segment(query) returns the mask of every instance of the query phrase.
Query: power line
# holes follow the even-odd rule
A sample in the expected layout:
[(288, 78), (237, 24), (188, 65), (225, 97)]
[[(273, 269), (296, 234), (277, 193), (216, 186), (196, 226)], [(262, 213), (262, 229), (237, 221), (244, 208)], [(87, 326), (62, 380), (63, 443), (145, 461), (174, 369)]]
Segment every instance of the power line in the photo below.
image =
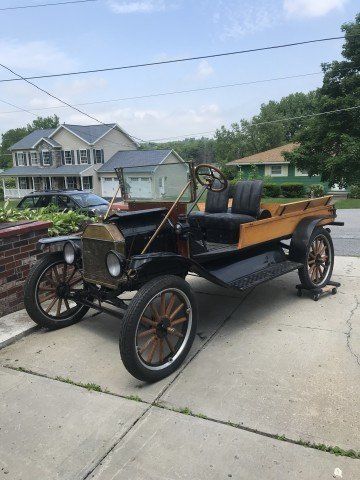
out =
[[(53, 94), (32, 82), (5, 65), (0, 63), (0, 66), (34, 87), (40, 91), (51, 97), (70, 108), (102, 125), (109, 126), (103, 122), (95, 117), (85, 112), (65, 101)], [(133, 138), (142, 141), (142, 140), (134, 136), (130, 136)]]
[[(360, 108), (360, 105), (357, 106), (339, 109), (311, 114), (307, 114), (298, 116), (283, 118), (269, 121), (259, 122), (253, 123), (249, 125), (252, 127), (256, 127), (270, 124), (279, 123), (306, 118), (307, 118), (336, 113), (353, 110)], [(190, 137), (199, 135), (214, 134), (218, 129), (216, 130), (208, 131), (204, 132), (192, 133), (179, 136), (169, 137), (163, 138), (159, 138), (147, 140), (147, 143), (154, 142), (169, 140), (178, 139), (186, 137)]]
[[(178, 63), (204, 59), (216, 58), (236, 55), (255, 52), (272, 50), (295, 46), (336, 40), (345, 38), (345, 36), (337, 36), (335, 37), (330, 37), (283, 44), (261, 47), (242, 50), (197, 56), (166, 60), (154, 62), (150, 62), (112, 67), (79, 71), (34, 76), (6, 79), (1, 79), (0, 83), (7, 82), (11, 82), (21, 80), (28, 80), (49, 78), (58, 77), (78, 75), (94, 73), (130, 69), (136, 68)], [(356, 34), (352, 35), (347, 35), (347, 38), (354, 36), (359, 36), (360, 34)]]
[(26, 5), (10, 7), (6, 7), (0, 8), (0, 11), (16, 10), (20, 9), (37, 8), (39, 7), (56, 6), (82, 3), (95, 2), (99, 0), (70, 0), (68, 1), (52, 3), (47, 3), (30, 5)]
[[(111, 99), (90, 102), (78, 103), (73, 105), (80, 106), (84, 106), (108, 103), (150, 98), (155, 97), (167, 96), (181, 94), (193, 93), (201, 91), (206, 91), (227, 88), (251, 85), (254, 84), (258, 84), (288, 79), (300, 78), (322, 74), (324, 72), (312, 72), (314, 73), (309, 73), (278, 77), (266, 79), (263, 79), (245, 82), (217, 85), (206, 87), (184, 90), (164, 92), (160, 92), (136, 96)], [(61, 105), (57, 105), (57, 106), (32, 109), (32, 111), (40, 111), (64, 108), (68, 107)], [(10, 111), (0, 111), (0, 114), (16, 113), (15, 109)]]
[[(0, 102), (13, 107), (19, 110), (14, 110), (11, 112), (22, 111), (23, 111), (32, 115), (36, 117), (37, 117), (37, 115), (31, 111), (24, 108), (18, 106), (14, 104), (7, 101), (3, 100), (0, 99)], [(1, 115), (1, 111), (0, 113)]]

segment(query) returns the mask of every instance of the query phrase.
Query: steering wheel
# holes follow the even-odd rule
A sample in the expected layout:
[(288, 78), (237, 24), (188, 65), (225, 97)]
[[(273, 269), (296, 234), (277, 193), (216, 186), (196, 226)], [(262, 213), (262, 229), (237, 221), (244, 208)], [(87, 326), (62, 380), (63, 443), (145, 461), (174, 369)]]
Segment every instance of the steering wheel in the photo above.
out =
[[(195, 169), (195, 175), (197, 180), (201, 185), (214, 192), (220, 192), (226, 189), (228, 185), (228, 182), (223, 173), (217, 168), (209, 164), (199, 164)], [(221, 185), (215, 186), (217, 182)]]

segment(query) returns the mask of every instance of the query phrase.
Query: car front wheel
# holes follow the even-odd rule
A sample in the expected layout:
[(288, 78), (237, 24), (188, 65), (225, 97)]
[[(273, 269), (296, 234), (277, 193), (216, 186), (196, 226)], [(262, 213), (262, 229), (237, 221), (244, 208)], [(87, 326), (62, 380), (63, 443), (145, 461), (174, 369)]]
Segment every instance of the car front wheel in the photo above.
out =
[(154, 382), (166, 377), (175, 371), (183, 362), (191, 347), (196, 333), (197, 323), (197, 310), (195, 298), (187, 282), (178, 276), (166, 275), (157, 278), (142, 286), (132, 300), (123, 319), (119, 342), (121, 358), (127, 370), (137, 379), (148, 382)]

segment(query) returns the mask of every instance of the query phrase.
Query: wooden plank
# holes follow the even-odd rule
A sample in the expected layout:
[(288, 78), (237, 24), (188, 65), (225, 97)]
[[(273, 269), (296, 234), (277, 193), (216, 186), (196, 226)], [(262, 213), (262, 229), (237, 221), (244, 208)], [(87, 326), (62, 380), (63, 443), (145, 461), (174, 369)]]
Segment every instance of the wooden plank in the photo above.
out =
[[(304, 218), (311, 216), (332, 215), (333, 207), (329, 205), (323, 206), (314, 207), (301, 212), (297, 211), (285, 214), (281, 216), (277, 216), (262, 220), (247, 223), (240, 226), (240, 231), (238, 249), (288, 236), (292, 234), (300, 221)], [(330, 223), (333, 219), (325, 219), (320, 223), (323, 224)]]

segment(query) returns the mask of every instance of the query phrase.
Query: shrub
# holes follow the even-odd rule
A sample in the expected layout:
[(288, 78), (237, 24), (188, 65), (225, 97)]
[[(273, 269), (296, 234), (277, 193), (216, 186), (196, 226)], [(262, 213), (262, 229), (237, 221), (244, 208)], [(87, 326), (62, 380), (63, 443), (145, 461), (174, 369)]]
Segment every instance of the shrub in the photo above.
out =
[(253, 163), (250, 167), (249, 172), (247, 176), (248, 180), (253, 180), (260, 179), (262, 178), (259, 172), (258, 166), (254, 164)]
[(265, 183), (263, 189), (263, 195), (266, 197), (275, 197), (273, 198), (279, 197), (281, 193), (281, 189), (279, 184), (273, 183)]
[(89, 219), (89, 217), (74, 211), (69, 211), (65, 212), (57, 210), (56, 207), (52, 206), (35, 210), (26, 209), (22, 210), (12, 207), (11, 207), (7, 201), (0, 209), (0, 223), (5, 222), (15, 222), (21, 220), (31, 220), (36, 221), (41, 220), (46, 221), (50, 221), (54, 224), (49, 229), (49, 236), (65, 235), (70, 233), (74, 233), (82, 229)]
[(300, 198), (305, 196), (305, 186), (301, 183), (283, 183), (281, 186), (281, 192), (284, 197), (291, 198)]
[(4, 199), (4, 195), (3, 188), (0, 187), (0, 201), (3, 201)]
[(354, 198), (360, 199), (360, 184), (357, 185), (351, 185), (349, 189), (349, 197)]
[(309, 197), (320, 197), (324, 195), (325, 193), (325, 189), (323, 185), (321, 184), (312, 184), (314, 185), (310, 185), (308, 189), (308, 193)]
[(235, 177), (230, 180), (230, 184), (234, 185), (240, 181), (243, 180), (243, 173), (242, 171), (238, 171)]

